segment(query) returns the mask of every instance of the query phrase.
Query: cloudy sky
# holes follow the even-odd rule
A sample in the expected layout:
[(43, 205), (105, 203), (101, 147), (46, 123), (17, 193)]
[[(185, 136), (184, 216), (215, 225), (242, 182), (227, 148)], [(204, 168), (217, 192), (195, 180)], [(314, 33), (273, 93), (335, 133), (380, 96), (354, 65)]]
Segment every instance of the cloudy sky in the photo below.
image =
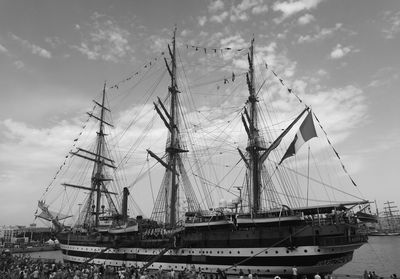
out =
[(400, 187), (397, 176), (400, 164), (400, 91), (400, 1), (394, 0), (288, 0), (284, 1), (242, 0), (238, 1), (150, 0), (119, 1), (93, 0), (83, 1), (73, 0), (65, 1), (43, 0), (32, 1), (12, 0), (0, 0), (0, 181), (1, 185), (0, 206), (0, 224), (30, 224), (37, 202), (71, 146), (71, 140), (79, 131), (79, 117), (91, 107), (90, 101), (98, 97), (104, 82), (117, 82), (142, 65), (158, 55), (170, 38), (173, 27), (177, 26), (178, 43), (182, 47), (186, 44), (223, 47), (245, 47), (254, 35), (258, 48), (265, 58), (304, 99), (315, 108), (343, 159), (347, 169), (358, 185), (365, 198), (377, 201), (380, 207), (386, 199), (400, 204)]

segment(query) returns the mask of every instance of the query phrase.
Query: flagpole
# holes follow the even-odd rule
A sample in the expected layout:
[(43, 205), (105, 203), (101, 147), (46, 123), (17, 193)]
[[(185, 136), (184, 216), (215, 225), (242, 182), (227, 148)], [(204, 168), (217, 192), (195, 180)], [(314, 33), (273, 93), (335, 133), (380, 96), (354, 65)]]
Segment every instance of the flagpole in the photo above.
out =
[(307, 194), (306, 205), (308, 208), (309, 194), (309, 186), (310, 182), (309, 175), (309, 171), (310, 167), (309, 169), (310, 155), (310, 146), (308, 143), (308, 162), (307, 177)]

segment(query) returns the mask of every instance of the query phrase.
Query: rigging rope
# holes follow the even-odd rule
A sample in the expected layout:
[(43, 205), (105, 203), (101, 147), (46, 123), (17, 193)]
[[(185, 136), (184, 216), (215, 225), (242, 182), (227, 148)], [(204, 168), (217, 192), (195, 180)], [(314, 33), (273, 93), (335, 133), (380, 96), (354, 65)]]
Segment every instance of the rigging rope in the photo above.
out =
[[(43, 200), (46, 194), (49, 190), (58, 176), (61, 171), (66, 164), (66, 163), (69, 157), (70, 159), (70, 154), (73, 150), (76, 145), (86, 126), (91, 117), (89, 116), (84, 123), (81, 131), (78, 135), (73, 141), (73, 145), (71, 146), (70, 150), (66, 156), (63, 162), (60, 166), (52, 180), (46, 188), (40, 199), (41, 200)], [(97, 105), (95, 104), (90, 112), (92, 115)]]

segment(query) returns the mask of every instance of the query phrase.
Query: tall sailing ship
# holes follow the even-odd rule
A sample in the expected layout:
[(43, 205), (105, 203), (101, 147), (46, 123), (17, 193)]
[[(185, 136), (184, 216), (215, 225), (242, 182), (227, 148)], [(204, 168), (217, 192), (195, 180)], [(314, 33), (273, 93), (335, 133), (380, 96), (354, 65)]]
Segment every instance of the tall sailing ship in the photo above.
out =
[[(355, 249), (367, 242), (367, 237), (360, 229), (360, 225), (370, 217), (368, 201), (336, 188), (334, 184), (321, 180), (322, 168), (331, 166), (330, 162), (320, 160), (320, 167), (313, 178), (311, 159), (321, 151), (319, 145), (315, 153), (310, 153), (311, 139), (317, 136), (314, 119), (322, 126), (311, 109), (289, 88), (290, 96), (299, 100), (302, 107), (298, 115), (279, 120), (270, 117), (271, 125), (266, 124), (269, 114), (262, 113), (267, 77), (258, 84), (256, 70), (269, 70), (265, 61), (256, 65), (254, 39), (249, 46), (241, 49), (223, 48), (241, 55), (241, 59), (248, 62), (248, 69), (205, 82), (199, 78), (196, 84), (180, 86), (178, 75), (178, 49), (175, 37), (176, 30), (164, 56), (163, 66), (169, 79), (168, 95), (165, 99), (150, 97), (146, 99), (154, 101), (154, 115), (159, 116), (168, 133), (164, 151), (147, 150), (145, 155), (139, 151), (138, 140), (144, 140), (153, 124), (147, 125), (142, 135), (134, 134), (128, 151), (118, 160), (111, 157), (117, 144), (108, 144), (108, 136), (113, 129), (107, 92), (122, 87), (121, 83), (108, 87), (104, 85), (100, 100), (95, 102), (95, 110), (87, 114), (97, 125), (95, 142), (91, 149), (78, 146), (81, 140), (75, 139), (70, 153), (38, 203), (40, 211), (36, 216), (52, 223), (64, 257), (64, 261), (119, 266), (133, 266), (144, 269), (181, 271), (194, 268), (204, 273), (216, 273), (222, 271), (229, 275), (239, 274), (240, 270), (256, 273), (260, 276), (290, 275), (294, 265), (300, 274), (329, 274), (351, 260)], [(233, 109), (225, 107), (218, 112), (228, 114), (229, 110), (235, 113), (233, 119), (241, 125), (227, 128), (210, 112), (203, 120), (218, 124), (213, 127), (202, 127), (202, 122), (195, 122), (193, 115), (202, 109), (192, 110), (182, 105), (185, 98), (196, 86), (211, 85), (217, 96), (236, 92), (224, 99), (243, 103)], [(141, 171), (133, 183), (117, 177), (122, 172), (127, 172), (126, 163), (131, 158), (152, 170), (155, 164), (163, 167), (163, 177), (149, 219), (139, 212), (134, 217), (131, 200), (148, 200), (152, 199), (133, 187), (149, 176), (149, 182), (142, 182), (153, 191), (154, 176), (149, 172)], [(134, 120), (119, 134), (132, 135), (127, 129), (152, 117), (145, 118), (137, 110), (133, 116)], [(312, 184), (319, 185), (321, 191), (329, 192), (331, 198), (311, 198)], [(305, 160), (297, 160), (300, 145), (309, 146)], [(199, 48), (205, 54), (217, 56), (220, 49)], [(62, 181), (61, 175), (73, 170), (72, 180), (80, 182)], [(146, 90), (152, 96), (163, 75)], [(333, 201), (334, 191), (351, 199)], [(234, 56), (222, 56), (224, 65), (217, 69), (228, 70), (226, 60)], [(355, 183), (345, 171), (337, 177)], [(198, 51), (198, 46), (182, 45), (182, 49)], [(340, 169), (345, 170), (335, 149), (333, 150)], [(75, 169), (71, 164), (79, 160), (86, 163)], [(145, 64), (146, 71), (162, 59)], [(216, 194), (226, 193), (229, 198), (215, 199)], [(51, 198), (50, 192), (61, 189), (62, 193)], [(223, 166), (208, 172), (205, 168), (218, 165)], [(125, 82), (141, 74), (137, 72), (123, 81)], [(226, 120), (223, 124), (232, 125), (233, 120)], [(238, 89), (239, 84), (244, 84), (245, 91)], [(179, 76), (185, 81), (188, 73)], [(194, 133), (197, 138), (190, 138), (190, 132)], [(245, 136), (237, 136), (237, 129)], [(147, 79), (141, 76), (137, 82)], [(202, 136), (209, 137), (200, 142)], [(276, 78), (276, 71), (270, 70)], [(278, 78), (282, 86), (284, 80)]]
[(377, 224), (371, 228), (368, 235), (375, 236), (400, 236), (400, 218), (399, 211), (395, 205), (393, 201), (385, 201), (384, 204), (384, 210), (380, 216), (377, 206), (376, 208)]

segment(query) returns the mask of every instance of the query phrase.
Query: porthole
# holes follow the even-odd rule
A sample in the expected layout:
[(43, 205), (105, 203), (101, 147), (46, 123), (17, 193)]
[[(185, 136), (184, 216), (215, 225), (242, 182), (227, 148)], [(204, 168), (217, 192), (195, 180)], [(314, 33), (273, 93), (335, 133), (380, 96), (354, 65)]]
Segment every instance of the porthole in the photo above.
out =
[(268, 251), (265, 251), (265, 254), (268, 254)]
[(253, 254), (253, 251), (251, 251), (251, 254)]
[(270, 271), (270, 269), (267, 269), (268, 274)]
[(276, 249), (275, 253), (278, 254), (279, 253)]
[(317, 252), (320, 252), (322, 250), (318, 249), (317, 248)]
[(289, 250), (286, 250), (286, 253), (289, 254)]
[(233, 251), (229, 251), (229, 254), (233, 253), (231, 252)]
[(240, 254), (240, 251), (237, 251), (238, 254)]
[(307, 253), (308, 251), (309, 250), (305, 249), (304, 252)]

